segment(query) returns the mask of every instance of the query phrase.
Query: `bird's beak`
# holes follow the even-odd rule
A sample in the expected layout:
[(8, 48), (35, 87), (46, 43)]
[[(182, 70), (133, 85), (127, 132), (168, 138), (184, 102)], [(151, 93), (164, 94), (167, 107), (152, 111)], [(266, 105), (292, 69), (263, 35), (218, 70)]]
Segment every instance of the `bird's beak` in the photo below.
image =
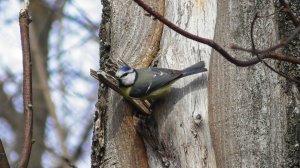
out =
[(116, 79), (120, 79), (120, 75), (117, 71), (114, 76), (115, 76)]

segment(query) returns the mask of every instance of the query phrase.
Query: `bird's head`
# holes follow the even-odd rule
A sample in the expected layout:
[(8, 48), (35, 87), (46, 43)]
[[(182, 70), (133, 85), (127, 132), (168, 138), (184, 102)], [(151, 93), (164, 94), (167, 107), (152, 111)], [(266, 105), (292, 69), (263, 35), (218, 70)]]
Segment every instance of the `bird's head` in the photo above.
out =
[(136, 72), (133, 68), (126, 66), (122, 66), (124, 67), (119, 68), (116, 73), (115, 75), (119, 82), (119, 85), (122, 86), (129, 86), (133, 85), (136, 79)]

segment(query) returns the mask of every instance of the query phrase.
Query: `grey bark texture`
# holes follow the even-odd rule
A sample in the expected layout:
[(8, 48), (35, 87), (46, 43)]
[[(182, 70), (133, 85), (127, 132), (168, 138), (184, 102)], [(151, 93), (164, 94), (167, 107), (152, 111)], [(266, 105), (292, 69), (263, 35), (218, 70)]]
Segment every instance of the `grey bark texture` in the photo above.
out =
[[(120, 58), (132, 67), (145, 67), (155, 63), (160, 67), (176, 69), (183, 69), (201, 60), (205, 61), (209, 72), (181, 79), (174, 84), (172, 93), (154, 103), (152, 115), (146, 119), (138, 119), (133, 116), (135, 109), (117, 94), (100, 84), (99, 100), (96, 106), (92, 154), (92, 167), (192, 167), (283, 167), (297, 164), (295, 160), (290, 165), (286, 160), (292, 149), (288, 149), (285, 137), (289, 122), (287, 112), (295, 110), (299, 101), (295, 95), (300, 95), (296, 86), (287, 87), (285, 79), (272, 72), (261, 64), (245, 68), (235, 67), (210, 48), (206, 46), (185, 38), (147, 16), (144, 11), (131, 0), (103, 0), (104, 10), (101, 28), (101, 66), (109, 58)], [(259, 11), (263, 16), (275, 12), (273, 1), (229, 1), (221, 0), (215, 1), (193, 0), (152, 0), (145, 2), (161, 13), (167, 18), (185, 30), (203, 37), (213, 39), (227, 49), (234, 57), (246, 59), (252, 55), (230, 50), (229, 45), (233, 43), (243, 47), (250, 47), (250, 25), (255, 13)], [(275, 43), (278, 38), (277, 24), (273, 18), (266, 18), (258, 21), (254, 30), (257, 48), (267, 47)], [(292, 88), (294, 92), (289, 94), (285, 91)], [(270, 61), (271, 65), (277, 67), (276, 63)]]
[[(102, 43), (101, 49), (102, 55), (101, 61), (103, 62), (110, 58), (121, 59), (131, 66), (136, 67), (145, 67), (149, 66), (158, 50), (160, 37), (162, 30), (162, 24), (145, 15), (145, 12), (131, 0), (114, 0), (112, 1), (103, 1), (104, 8), (102, 25), (101, 29)], [(92, 167), (100, 167), (125, 167), (138, 168), (147, 167), (147, 157), (145, 148), (141, 137), (136, 133), (134, 118), (132, 114), (134, 110), (122, 97), (111, 90), (107, 91), (105, 87), (102, 87), (100, 92), (99, 111), (96, 112), (94, 131), (93, 144), (99, 145), (93, 149), (92, 160)], [(164, 3), (160, 0), (158, 1), (149, 1), (148, 3), (154, 6), (156, 11), (162, 12)]]
[[(272, 72), (262, 64), (258, 64), (252, 67), (244, 68), (237, 67), (227, 62), (215, 52), (213, 52), (210, 64), (210, 69), (209, 94), (209, 120), (216, 157), (217, 167), (293, 167), (299, 165), (299, 161), (294, 160), (294, 163), (289, 163), (288, 153), (296, 149), (290, 146), (297, 146), (297, 142), (288, 145), (286, 141), (287, 136), (287, 128), (290, 122), (287, 117), (287, 113), (299, 113), (299, 104), (294, 103), (299, 95), (299, 91), (291, 84), (288, 86), (285, 79)], [(222, 0), (218, 2), (218, 12), (216, 28), (215, 40), (227, 48), (232, 43), (249, 48), (251, 47), (250, 36), (250, 26), (256, 12), (258, 12), (262, 15), (272, 14), (275, 10), (273, 2), (268, 0), (260, 1), (230, 1)], [(270, 17), (258, 20), (255, 26), (254, 33), (255, 42), (257, 48), (265, 48), (272, 45), (279, 40), (277, 25), (274, 18)], [(232, 51), (231, 54), (238, 58), (251, 58), (250, 54)], [(273, 67), (277, 67), (276, 63), (272, 61), (268, 61)], [(291, 91), (294, 90), (294, 94), (288, 94), (287, 90)], [(297, 156), (291, 156), (299, 159), (299, 151)]]
[[(157, 133), (158, 140), (164, 148), (164, 152), (166, 156), (164, 163), (172, 167), (215, 167), (215, 163), (214, 152), (212, 147), (208, 123), (207, 96), (207, 82), (208, 80), (207, 73), (203, 73), (184, 78), (174, 83), (171, 93), (157, 102), (154, 107), (153, 114), (154, 118), (157, 123)], [(165, 12), (165, 17), (185, 30), (204, 37), (212, 39), (214, 34), (216, 14), (216, 1), (169, 0), (165, 1), (166, 5)], [(158, 60), (159, 66), (172, 69), (182, 69), (202, 60), (206, 62), (206, 67), (209, 68), (209, 59), (211, 52), (211, 48), (183, 37), (165, 26), (161, 39), (160, 51), (156, 59)]]

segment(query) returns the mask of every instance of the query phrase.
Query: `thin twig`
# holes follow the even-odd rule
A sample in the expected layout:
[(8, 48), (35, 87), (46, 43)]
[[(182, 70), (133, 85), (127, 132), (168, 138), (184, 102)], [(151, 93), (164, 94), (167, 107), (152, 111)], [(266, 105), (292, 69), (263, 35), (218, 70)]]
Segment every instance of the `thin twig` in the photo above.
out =
[(32, 91), (32, 64), (30, 48), (29, 35), (29, 25), (31, 21), (28, 12), (29, 11), (25, 8), (26, 9), (21, 9), (19, 16), (19, 20), (21, 39), (23, 58), (23, 95), (24, 117), (24, 140), (21, 159), (19, 163), (19, 167), (22, 168), (26, 168), (29, 162), (31, 152), (32, 144), (32, 130), (33, 124)]
[(300, 26), (300, 22), (297, 16), (295, 15), (294, 14), (291, 10), (288, 3), (287, 4), (286, 0), (279, 0), (280, 4), (284, 7), (284, 10), (290, 18), (295, 26), (296, 27)]
[[(250, 35), (252, 49), (253, 51), (257, 50), (255, 48), (254, 36), (253, 31), (254, 33), (253, 29), (254, 30), (255, 21), (256, 21), (258, 17), (258, 13), (256, 13), (253, 20), (251, 24)], [(261, 62), (263, 60), (259, 57), (260, 56), (256, 54), (256, 55)]]
[(1, 139), (0, 140), (0, 167), (3, 168), (10, 168), (7, 158), (7, 156), (4, 149)]
[(283, 72), (278, 71), (265, 62), (264, 63), (265, 65), (274, 72), (280, 75), (281, 76), (285, 77), (285, 78), (298, 84), (299, 85), (300, 85), (300, 81), (287, 75), (288, 74), (281, 73)]
[[(272, 53), (265, 55), (264, 58), (276, 58), (276, 60), (283, 61), (291, 62), (293, 63), (300, 64), (300, 59), (297, 59), (299, 58), (293, 56), (289, 56), (285, 54), (279, 53)], [(288, 60), (293, 60), (291, 61), (286, 61)]]
[[(173, 23), (162, 16), (162, 15), (155, 11), (149, 6), (142, 1), (140, 0), (132, 0), (135, 2), (146, 11), (171, 29), (187, 38), (191, 39), (198, 42), (205, 44), (211, 47), (217, 51), (219, 53), (226, 59), (237, 66), (243, 67), (250, 66), (256, 64), (261, 61), (256, 57), (252, 58), (249, 60), (239, 60), (230, 55), (227, 51), (214, 41), (213, 40), (204, 38), (190, 33), (182, 29)], [(277, 59), (277, 57), (273, 57), (269, 55), (268, 56), (262, 57), (261, 56), (262, 59), (266, 58)], [(293, 59), (289, 59), (291, 58), (287, 57), (284, 59), (289, 62), (296, 63), (291, 61), (295, 60)], [(300, 59), (296, 59), (299, 60), (300, 63)]]
[(88, 25), (89, 29), (91, 29), (93, 31), (98, 30), (98, 25), (97, 25), (90, 19), (89, 18), (86, 14), (84, 10), (79, 7), (79, 6), (74, 4), (74, 1), (69, 1), (70, 3), (79, 13), (87, 23), (84, 24), (87, 25)]
[(63, 159), (67, 165), (71, 168), (78, 168), (67, 158), (63, 158)]
[[(254, 55), (266, 66), (271, 70), (276, 73), (280, 75), (281, 76), (285, 77), (285, 78), (294, 82), (298, 84), (300, 84), (300, 81), (297, 80), (289, 76), (288, 75), (276, 70), (276, 69), (271, 66), (266, 62), (260, 58), (260, 55), (256, 53), (251, 53)], [(252, 51), (256, 51), (254, 39), (254, 26), (257, 19), (259, 18), (258, 13), (256, 13), (254, 18), (251, 24), (250, 36), (251, 38)]]
[[(300, 30), (300, 24), (295, 30), (287, 39), (287, 40), (281, 42), (275, 45), (265, 49), (256, 50), (243, 48), (236, 45), (232, 45), (231, 48), (234, 49), (243, 51), (255, 54), (266, 54), (282, 47), (286, 45), (292, 41), (296, 36), (297, 38), (297, 34), (299, 34)], [(289, 62), (290, 62), (298, 64), (300, 63), (297, 62), (292, 62), (293, 60), (294, 59), (289, 59), (288, 63)], [(263, 56), (262, 58), (264, 58)]]
[(278, 13), (281, 12), (284, 8), (282, 5), (279, 9), (272, 13), (268, 15), (257, 16), (259, 17), (257, 18), (267, 18), (273, 16)]
[[(296, 27), (293, 33), (285, 40), (277, 44), (266, 49), (256, 50), (243, 48), (236, 45), (232, 45), (231, 49), (242, 50), (240, 51), (250, 52), (254, 54), (267, 54), (286, 45), (292, 41), (298, 35), (300, 31), (300, 22), (298, 18), (291, 10), (288, 4), (285, 0), (279, 0), (281, 5), (281, 7), (278, 11), (282, 10), (280, 9), (284, 9), (284, 10), (290, 18), (295, 26)], [(294, 62), (292, 62), (296, 59), (290, 59), (288, 62), (299, 64), (300, 61)], [(272, 14), (267, 16), (259, 16), (256, 18), (261, 18), (270, 16), (276, 13), (278, 12), (276, 12)], [(275, 59), (278, 57), (274, 57)]]

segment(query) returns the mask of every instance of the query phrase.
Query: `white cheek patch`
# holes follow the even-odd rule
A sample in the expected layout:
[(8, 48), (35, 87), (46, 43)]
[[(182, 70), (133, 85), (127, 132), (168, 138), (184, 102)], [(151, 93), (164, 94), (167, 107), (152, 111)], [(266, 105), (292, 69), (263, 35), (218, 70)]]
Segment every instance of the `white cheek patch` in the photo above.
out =
[(133, 85), (135, 81), (136, 73), (134, 72), (132, 73), (130, 73), (126, 76), (121, 78), (122, 82), (123, 85), (128, 86)]
[(129, 67), (124, 67), (120, 68), (116, 73), (115, 76), (119, 78), (121, 77), (126, 73), (130, 73), (134, 72), (134, 69), (133, 69)]

